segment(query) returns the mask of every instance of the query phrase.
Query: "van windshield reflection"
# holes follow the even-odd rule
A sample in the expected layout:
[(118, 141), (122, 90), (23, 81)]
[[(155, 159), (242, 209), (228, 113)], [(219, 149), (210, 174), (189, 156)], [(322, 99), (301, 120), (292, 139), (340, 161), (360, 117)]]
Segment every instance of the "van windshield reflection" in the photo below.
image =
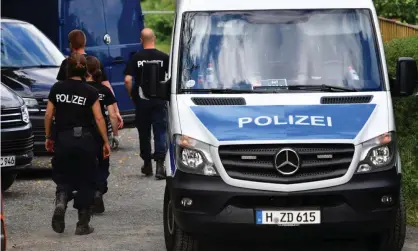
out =
[[(181, 52), (179, 88), (181, 93), (187, 92), (204, 93), (196, 90), (243, 90), (243, 94), (249, 91), (274, 93), (288, 90), (299, 91), (383, 91), (379, 57), (370, 12), (366, 10), (295, 10), (293, 11), (270, 11), (186, 13), (183, 20), (184, 26), (180, 48)], [(293, 86), (330, 86), (336, 88), (285, 88)]]

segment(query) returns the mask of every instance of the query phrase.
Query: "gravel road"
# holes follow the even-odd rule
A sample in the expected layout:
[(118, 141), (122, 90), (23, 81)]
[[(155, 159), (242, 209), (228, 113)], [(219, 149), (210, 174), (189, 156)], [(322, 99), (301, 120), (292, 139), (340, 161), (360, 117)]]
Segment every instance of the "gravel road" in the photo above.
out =
[[(152, 178), (145, 178), (140, 175), (140, 167), (142, 163), (139, 157), (137, 133), (135, 129), (125, 129), (121, 131), (122, 137), (122, 145), (118, 151), (113, 152), (111, 159), (111, 173), (108, 193), (105, 197), (106, 212), (100, 216), (95, 216), (92, 220), (92, 224), (95, 228), (95, 232), (88, 236), (74, 236), (77, 213), (71, 202), (66, 218), (66, 231), (60, 235), (52, 231), (50, 223), (54, 205), (54, 183), (50, 180), (49, 157), (37, 157), (33, 163), (33, 167), (38, 170), (29, 172), (19, 180), (4, 194), (8, 245), (8, 250), (21, 251), (97, 251), (161, 251), (165, 250), (163, 234), (162, 215), (164, 181), (157, 181)], [(270, 250), (281, 251), (294, 251), (298, 250), (309, 251), (335, 251), (365, 251), (361, 243), (336, 243), (332, 244), (295, 248), (274, 249), (270, 247), (261, 247), (213, 246), (208, 249), (212, 251), (229, 250), (266, 251)], [(403, 251), (418, 251), (418, 229), (409, 228), (407, 242)]]

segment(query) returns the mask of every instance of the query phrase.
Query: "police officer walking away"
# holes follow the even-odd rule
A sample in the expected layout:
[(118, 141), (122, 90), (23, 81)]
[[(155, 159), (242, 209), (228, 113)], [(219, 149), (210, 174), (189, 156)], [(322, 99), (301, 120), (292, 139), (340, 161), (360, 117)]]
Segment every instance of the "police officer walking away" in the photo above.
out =
[[(155, 48), (155, 42), (156, 38), (153, 31), (146, 27), (141, 33), (141, 41), (144, 49), (134, 54), (126, 66), (125, 71), (125, 83), (128, 93), (135, 104), (136, 108), (136, 126), (139, 132), (140, 144), (140, 155), (144, 162), (142, 169), (142, 173), (148, 176), (152, 175), (152, 157), (156, 162), (156, 179), (165, 179), (165, 170), (164, 163), (167, 150), (167, 102), (160, 100), (150, 100), (145, 97), (142, 92), (141, 85), (142, 72), (143, 68), (143, 63), (149, 61), (157, 61), (160, 66), (160, 80), (163, 81), (168, 73), (169, 56)], [(155, 151), (153, 157), (151, 153), (151, 126), (153, 131), (154, 137)], [(132, 76), (134, 79), (134, 86), (132, 86)]]
[[(107, 158), (110, 154), (110, 148), (107, 135), (105, 122), (101, 111), (98, 92), (81, 79), (85, 78), (87, 69), (85, 56), (73, 52), (68, 59), (68, 80), (56, 83), (51, 88), (45, 116), (45, 127), (46, 139), (45, 146), (48, 152), (54, 152), (52, 180), (57, 184), (56, 203), (52, 221), (52, 227), (55, 232), (62, 233), (65, 227), (65, 214), (68, 196), (73, 190), (77, 191), (73, 205), (78, 211), (78, 220), (75, 235), (84, 235), (92, 233), (94, 230), (89, 224), (91, 216), (91, 208), (96, 187), (95, 181), (97, 173), (97, 141), (94, 136), (98, 128), (105, 143), (103, 149), (103, 157)], [(53, 115), (55, 118), (56, 133), (54, 142), (51, 138), (51, 126)]]
[[(103, 74), (100, 68), (100, 62), (95, 56), (86, 56), (87, 64), (87, 77), (86, 79), (88, 84), (96, 89), (99, 93), (99, 99), (102, 113), (108, 127), (108, 137), (113, 130), (114, 135), (117, 135), (118, 131), (118, 122), (115, 110), (113, 104), (117, 103), (117, 100), (109, 88), (101, 84)], [(103, 195), (108, 192), (107, 180), (110, 174), (110, 158), (102, 159), (100, 149), (102, 148), (104, 143), (99, 134), (98, 137), (99, 153), (98, 160), (99, 172), (97, 178), (97, 183), (98, 187), (95, 194), (93, 212), (96, 213), (103, 213), (105, 210), (103, 199)]]
[[(85, 52), (86, 42), (86, 36), (84, 32), (76, 29), (71, 31), (68, 35), (69, 45), (71, 53), (78, 53), (87, 56), (87, 53)], [(56, 79), (59, 81), (63, 81), (67, 79), (68, 75), (67, 74), (67, 59), (64, 59), (61, 65)], [(102, 64), (101, 63), (100, 68), (102, 72), (102, 84), (109, 88), (114, 95), (114, 92), (105, 72)], [(123, 128), (123, 120), (120, 114), (119, 109), (115, 102), (114, 107), (115, 111), (116, 110), (119, 123), (119, 128)], [(116, 146), (119, 145), (120, 139), (120, 135), (114, 135), (113, 139)]]

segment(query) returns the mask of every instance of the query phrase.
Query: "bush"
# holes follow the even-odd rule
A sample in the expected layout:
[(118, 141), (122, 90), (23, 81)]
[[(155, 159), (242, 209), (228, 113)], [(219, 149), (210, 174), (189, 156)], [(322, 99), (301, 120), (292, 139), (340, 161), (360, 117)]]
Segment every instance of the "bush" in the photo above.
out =
[(415, 58), (418, 62), (418, 35), (417, 35), (406, 38), (400, 39), (395, 39), (385, 44), (385, 52), (388, 69), (391, 76), (395, 76), (396, 64), (398, 57), (410, 57)]
[[(393, 102), (398, 140), (403, 170), (403, 191), (407, 202), (408, 214), (408, 223), (414, 225), (418, 225), (418, 96), (412, 96), (405, 98), (393, 98)], [(418, 36), (417, 36), (407, 38), (394, 40), (385, 44), (385, 52), (389, 73), (391, 76), (395, 76), (397, 58), (402, 57), (412, 57), (418, 60)]]

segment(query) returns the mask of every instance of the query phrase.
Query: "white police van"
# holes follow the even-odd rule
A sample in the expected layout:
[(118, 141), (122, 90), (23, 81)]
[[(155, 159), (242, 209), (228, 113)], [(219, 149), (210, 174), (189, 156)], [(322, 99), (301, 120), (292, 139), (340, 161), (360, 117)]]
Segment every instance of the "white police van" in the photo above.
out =
[[(417, 64), (412, 58), (399, 58), (396, 79), (390, 82), (377, 16), (371, 0), (294, 0), (290, 1), (252, 0), (178, 0), (172, 44), (169, 79), (163, 82), (151, 81), (147, 96), (169, 101), (169, 151), (167, 155), (167, 180), (164, 203), (164, 227), (167, 250), (198, 250), (198, 242), (207, 237), (241, 238), (292, 238), (301, 239), (307, 237), (320, 238), (338, 236), (349, 237), (364, 236), (372, 250), (387, 251), (401, 251), (405, 236), (405, 210), (401, 192), (401, 164), (396, 138), (392, 96), (405, 96), (413, 94), (417, 77)], [(157, 76), (158, 64), (147, 63), (146, 67), (155, 72), (152, 76)]]

